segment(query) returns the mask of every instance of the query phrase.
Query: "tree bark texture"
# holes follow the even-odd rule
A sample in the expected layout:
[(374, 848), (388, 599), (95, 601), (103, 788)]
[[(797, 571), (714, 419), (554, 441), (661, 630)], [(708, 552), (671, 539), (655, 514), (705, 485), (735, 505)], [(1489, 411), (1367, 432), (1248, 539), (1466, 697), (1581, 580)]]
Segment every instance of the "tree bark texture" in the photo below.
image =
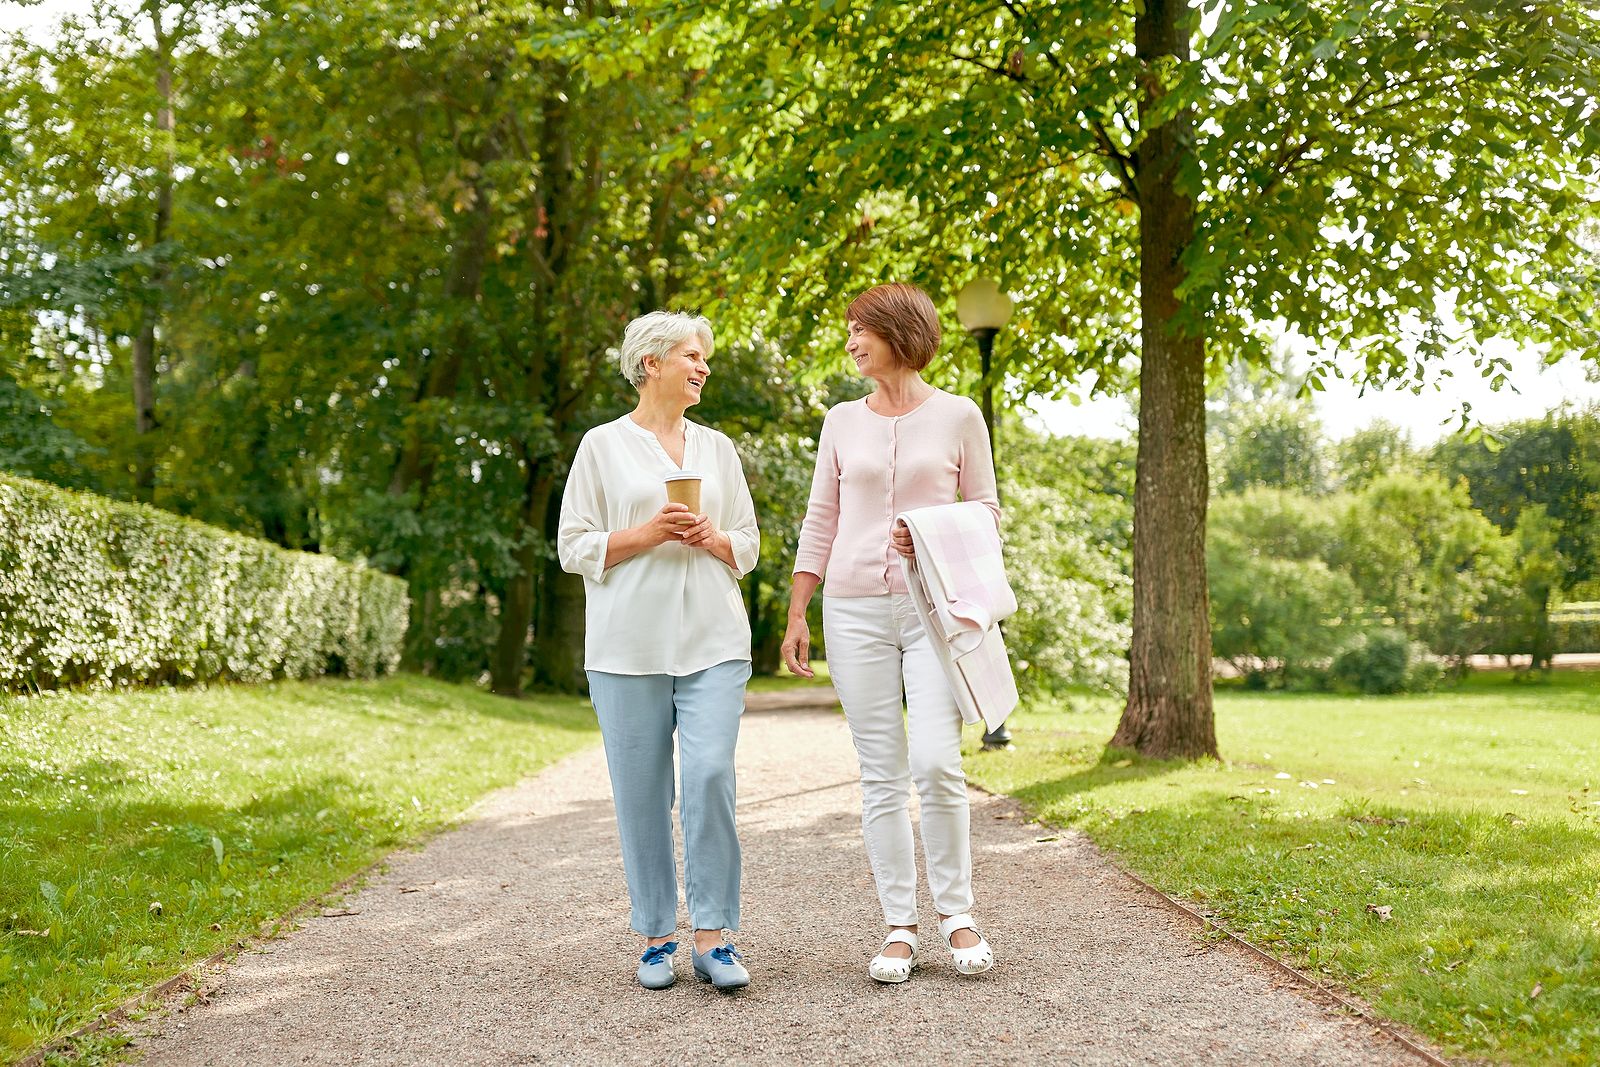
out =
[(523, 540), (515, 555), (519, 571), (508, 582), (502, 599), (498, 635), (491, 664), (491, 688), (496, 693), (508, 696), (520, 696), (522, 692), (528, 633), (533, 621), (537, 577), (541, 572), (540, 542), (530, 533), (543, 530), (555, 483), (547, 468), (532, 457), (528, 457), (522, 517), (520, 525)]
[(1163, 56), (1190, 61), (1182, 0), (1147, 0), (1136, 20), (1136, 51), (1147, 72), (1140, 118), (1145, 135), (1134, 156), (1140, 211), (1141, 273), (1141, 354), (1139, 436), (1136, 470), (1133, 570), (1134, 599), (1128, 699), (1112, 744), (1155, 758), (1192, 758), (1217, 755), (1211, 688), (1211, 646), (1205, 552), (1208, 481), (1205, 436), (1205, 339), (1195, 326), (1184, 332), (1177, 321), (1183, 306), (1177, 292), (1186, 275), (1180, 258), (1194, 235), (1194, 204), (1178, 183), (1178, 174), (1192, 151), (1193, 120), (1187, 110), (1156, 126), (1145, 123), (1162, 94), (1153, 68)]
[[(150, 293), (142, 307), (132, 341), (132, 386), (136, 440), (135, 459), (135, 488), (138, 499), (149, 501), (154, 497), (155, 457), (151, 435), (158, 425), (155, 409), (157, 323), (161, 314), (161, 302), (169, 273), (159, 260), (150, 277)], [(148, 3), (145, 9), (151, 20), (156, 56), (156, 89), (160, 105), (155, 119), (164, 157), (157, 185), (150, 247), (159, 251), (170, 229), (175, 175), (174, 147), (171, 140), (174, 132), (172, 46), (159, 3)]]

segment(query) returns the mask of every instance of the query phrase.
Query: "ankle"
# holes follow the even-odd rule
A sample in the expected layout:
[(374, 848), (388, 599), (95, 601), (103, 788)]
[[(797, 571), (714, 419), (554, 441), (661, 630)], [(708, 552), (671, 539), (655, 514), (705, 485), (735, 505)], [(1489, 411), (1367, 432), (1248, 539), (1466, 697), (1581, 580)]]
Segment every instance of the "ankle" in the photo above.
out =
[(696, 929), (693, 934), (693, 939), (696, 952), (703, 954), (717, 947), (725, 942), (725, 933), (722, 929), (712, 930), (702, 930)]

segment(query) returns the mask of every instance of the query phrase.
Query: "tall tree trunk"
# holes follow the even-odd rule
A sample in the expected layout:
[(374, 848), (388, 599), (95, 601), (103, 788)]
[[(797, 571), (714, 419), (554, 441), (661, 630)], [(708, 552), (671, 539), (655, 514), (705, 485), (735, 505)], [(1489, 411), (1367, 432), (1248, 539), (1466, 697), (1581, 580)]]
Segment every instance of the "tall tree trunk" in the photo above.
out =
[(582, 576), (564, 571), (557, 561), (547, 558), (538, 584), (538, 604), (530, 655), (533, 677), (538, 685), (561, 692), (576, 693), (587, 692), (587, 677), (584, 669), (585, 627), (585, 590)]
[(135, 496), (148, 503), (153, 497), (155, 480), (155, 459), (152, 433), (158, 425), (155, 415), (155, 309), (141, 311), (141, 320), (132, 340), (132, 385), (135, 431), (134, 457), (135, 473)]
[(523, 505), (519, 527), (524, 541), (514, 554), (519, 570), (508, 581), (501, 605), (499, 630), (491, 664), (491, 688), (497, 694), (518, 697), (522, 692), (528, 632), (533, 620), (536, 577), (540, 572), (540, 538), (555, 483), (548, 465), (530, 450), (525, 450), (526, 471)]
[(1551, 634), (1550, 615), (1550, 588), (1544, 587), (1536, 592), (1532, 648), (1530, 660), (1530, 670), (1549, 670), (1553, 665), (1554, 648)]
[[(582, 576), (564, 571), (556, 559), (545, 556), (539, 582), (531, 654), (533, 678), (538, 685), (562, 692), (587, 692), (587, 679), (584, 669), (585, 635), (585, 590)], [(561, 500), (565, 478), (553, 486), (548, 498), (544, 535), (547, 543), (554, 544), (558, 531)]]
[(1164, 56), (1190, 62), (1183, 0), (1146, 0), (1136, 19), (1135, 44), (1146, 78), (1140, 110), (1144, 138), (1134, 155), (1140, 203), (1141, 281), (1141, 374), (1133, 555), (1134, 595), (1129, 696), (1112, 744), (1158, 758), (1216, 756), (1211, 686), (1211, 655), (1205, 551), (1208, 480), (1205, 441), (1205, 341), (1198, 325), (1180, 326), (1181, 301), (1176, 292), (1186, 276), (1180, 258), (1194, 235), (1194, 204), (1179, 184), (1179, 173), (1192, 154), (1193, 119), (1187, 108), (1162, 124), (1153, 124), (1153, 114), (1162, 92), (1155, 70)]
[[(156, 332), (169, 271), (159, 259), (150, 279), (150, 293), (146, 298), (133, 338), (132, 351), (133, 370), (132, 381), (136, 437), (135, 482), (136, 496), (147, 501), (153, 498), (155, 479), (154, 443), (150, 436), (158, 425), (155, 413)], [(175, 177), (173, 87), (171, 40), (163, 23), (160, 2), (146, 3), (145, 10), (151, 21), (156, 54), (156, 88), (159, 101), (156, 122), (163, 153), (150, 246), (164, 256), (161, 246), (166, 239), (171, 220)]]
[(746, 607), (752, 629), (752, 670), (757, 675), (775, 675), (782, 663), (781, 648), (784, 628), (774, 603), (764, 600), (760, 595), (760, 582), (754, 575), (750, 575), (746, 591)]

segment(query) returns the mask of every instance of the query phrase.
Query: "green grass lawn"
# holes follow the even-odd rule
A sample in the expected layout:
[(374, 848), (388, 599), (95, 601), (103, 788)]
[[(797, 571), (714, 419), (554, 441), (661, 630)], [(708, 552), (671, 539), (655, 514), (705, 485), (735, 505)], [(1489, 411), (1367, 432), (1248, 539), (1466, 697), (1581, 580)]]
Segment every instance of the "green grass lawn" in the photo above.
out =
[(1017, 746), (1010, 752), (968, 754), (968, 775), (987, 789), (1011, 793), (1047, 822), (1080, 827), (1143, 877), (1288, 961), (1357, 992), (1389, 1017), (1415, 1026), (1451, 1050), (1524, 1064), (1600, 1063), (1600, 672), (1557, 672), (1545, 683), (1517, 684), (1505, 672), (1476, 675), (1460, 688), (1406, 698), (1218, 692), (1217, 732), (1224, 763), (1153, 763), (1104, 752), (1120, 707), (1079, 699), (1076, 712), (1061, 703), (1020, 711), (1012, 721)]
[(516, 780), (598, 738), (587, 702), (574, 698), (501, 699), (470, 688), (404, 675), (376, 682), (332, 681), (188, 690), (0, 698), (0, 1061), (15, 1058), (246, 935), (397, 847), (452, 821), (486, 791)]

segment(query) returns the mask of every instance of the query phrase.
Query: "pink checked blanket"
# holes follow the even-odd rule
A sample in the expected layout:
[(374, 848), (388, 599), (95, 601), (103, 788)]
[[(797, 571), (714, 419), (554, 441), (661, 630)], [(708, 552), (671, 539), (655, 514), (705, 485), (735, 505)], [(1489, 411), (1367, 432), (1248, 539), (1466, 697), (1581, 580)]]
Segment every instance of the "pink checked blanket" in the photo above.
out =
[(964, 502), (910, 510), (896, 517), (910, 529), (915, 557), (901, 557), (909, 592), (952, 687), (965, 722), (983, 720), (990, 731), (1002, 723), (1019, 701), (999, 622), (1017, 611), (1017, 600), (1006, 579), (1000, 538), (992, 510), (980, 502)]

